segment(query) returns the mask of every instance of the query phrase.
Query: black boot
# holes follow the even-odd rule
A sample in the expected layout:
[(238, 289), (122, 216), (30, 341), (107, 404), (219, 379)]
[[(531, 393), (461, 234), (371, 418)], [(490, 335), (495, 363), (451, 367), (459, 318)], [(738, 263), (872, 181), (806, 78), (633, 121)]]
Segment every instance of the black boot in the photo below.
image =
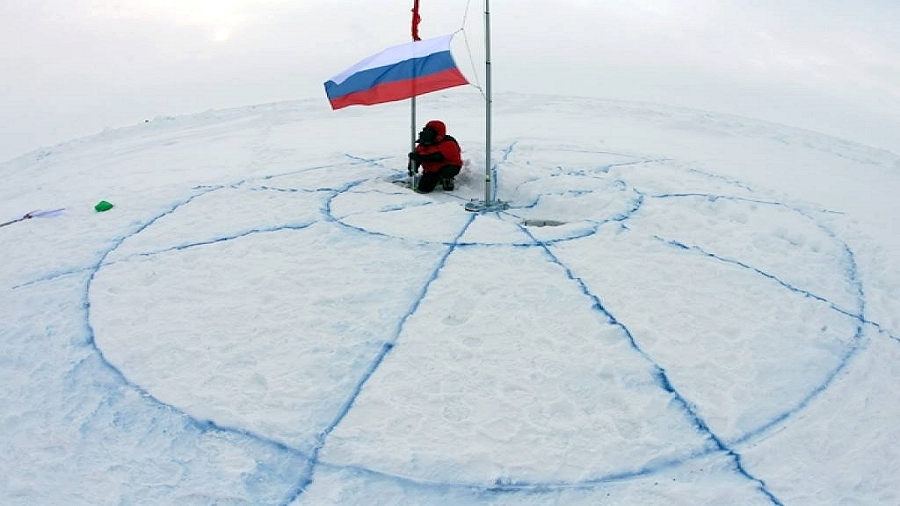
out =
[(441, 185), (443, 190), (446, 191), (452, 191), (454, 188), (454, 181), (453, 177), (446, 178), (445, 176), (445, 178), (441, 178)]

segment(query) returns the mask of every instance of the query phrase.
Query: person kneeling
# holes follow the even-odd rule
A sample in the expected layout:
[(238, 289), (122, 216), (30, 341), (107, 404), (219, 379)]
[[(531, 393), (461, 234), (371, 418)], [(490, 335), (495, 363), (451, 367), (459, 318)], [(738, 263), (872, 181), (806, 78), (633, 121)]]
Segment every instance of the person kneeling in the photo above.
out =
[(415, 150), (408, 155), (411, 163), (411, 175), (415, 176), (420, 166), (423, 170), (415, 190), (421, 193), (429, 193), (440, 183), (444, 191), (450, 191), (454, 189), (454, 177), (459, 174), (462, 166), (461, 148), (455, 138), (446, 134), (446, 126), (442, 121), (433, 120), (428, 122), (419, 134)]

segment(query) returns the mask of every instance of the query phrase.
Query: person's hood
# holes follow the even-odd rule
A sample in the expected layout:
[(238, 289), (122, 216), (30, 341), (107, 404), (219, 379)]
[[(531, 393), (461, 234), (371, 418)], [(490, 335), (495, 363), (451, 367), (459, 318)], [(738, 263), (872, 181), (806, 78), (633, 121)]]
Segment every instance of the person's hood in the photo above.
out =
[(436, 141), (441, 141), (446, 135), (446, 125), (442, 121), (438, 120), (430, 120), (425, 126), (434, 130), (437, 134)]

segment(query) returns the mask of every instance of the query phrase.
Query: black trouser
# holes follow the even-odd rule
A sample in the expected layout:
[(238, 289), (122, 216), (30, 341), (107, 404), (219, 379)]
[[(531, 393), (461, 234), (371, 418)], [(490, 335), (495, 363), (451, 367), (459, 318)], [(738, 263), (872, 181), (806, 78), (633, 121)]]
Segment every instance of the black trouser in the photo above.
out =
[(434, 190), (434, 189), (441, 179), (454, 177), (459, 174), (461, 167), (456, 165), (447, 165), (435, 172), (421, 174), (418, 184), (417, 189), (420, 193), (428, 193)]

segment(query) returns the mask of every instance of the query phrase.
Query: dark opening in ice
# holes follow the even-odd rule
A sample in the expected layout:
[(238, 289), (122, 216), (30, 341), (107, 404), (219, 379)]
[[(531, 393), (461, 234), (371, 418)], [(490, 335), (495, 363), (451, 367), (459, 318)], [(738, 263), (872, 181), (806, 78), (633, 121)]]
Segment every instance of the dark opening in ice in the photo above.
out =
[(566, 223), (554, 220), (542, 219), (527, 219), (523, 221), (523, 225), (530, 227), (560, 226)]

